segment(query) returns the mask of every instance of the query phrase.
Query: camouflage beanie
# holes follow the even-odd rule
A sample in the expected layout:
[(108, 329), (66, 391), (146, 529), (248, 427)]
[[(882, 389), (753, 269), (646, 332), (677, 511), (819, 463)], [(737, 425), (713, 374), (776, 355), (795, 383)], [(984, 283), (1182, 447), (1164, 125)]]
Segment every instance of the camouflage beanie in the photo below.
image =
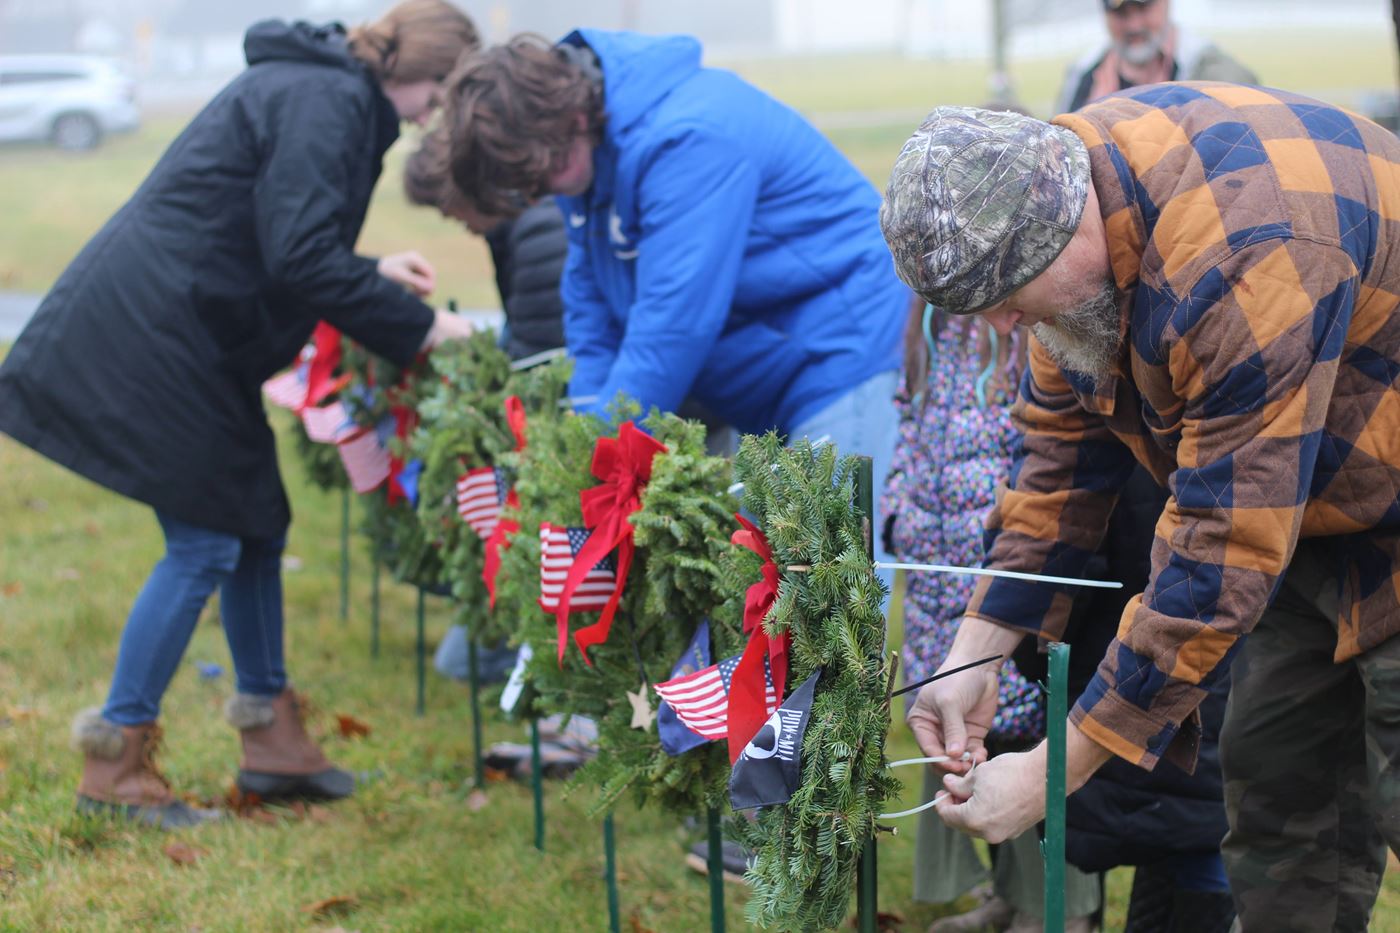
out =
[(893, 169), (879, 219), (900, 278), (928, 302), (953, 314), (971, 314), (997, 303), (1045, 270), (1067, 245), (1079, 223), (1090, 183), (1088, 154), (1084, 144), (1070, 130), (1019, 114), (962, 107), (941, 107), (932, 111), (904, 146)]

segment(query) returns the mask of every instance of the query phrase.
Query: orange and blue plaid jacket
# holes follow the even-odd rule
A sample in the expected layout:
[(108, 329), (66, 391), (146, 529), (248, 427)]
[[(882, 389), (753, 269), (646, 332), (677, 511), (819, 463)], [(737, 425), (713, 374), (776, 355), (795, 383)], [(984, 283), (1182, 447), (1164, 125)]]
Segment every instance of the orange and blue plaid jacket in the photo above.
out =
[[(1071, 717), (1083, 732), (1120, 756), (1151, 769), (1162, 756), (1193, 762), (1193, 711), (1275, 595), (1300, 537), (1331, 536), (1341, 587), (1335, 658), (1348, 659), (1390, 638), (1400, 624), (1400, 314), (1400, 140), (1369, 121), (1308, 98), (1272, 90), (1213, 83), (1182, 83), (1135, 88), (1055, 119), (1085, 141), (1107, 231), (1112, 273), (1124, 295), (1124, 345), (1115, 376), (1094, 383), (1059, 369), (1036, 342), (1015, 412), (1025, 436), (1008, 483), (988, 521), (988, 567), (1077, 576), (1098, 546), (1118, 492), (1136, 458), (1172, 493), (1155, 530), (1150, 583), (1123, 613), (1117, 637)], [(1063, 629), (1073, 589), (997, 579), (980, 584), (967, 614), (1054, 639)]]

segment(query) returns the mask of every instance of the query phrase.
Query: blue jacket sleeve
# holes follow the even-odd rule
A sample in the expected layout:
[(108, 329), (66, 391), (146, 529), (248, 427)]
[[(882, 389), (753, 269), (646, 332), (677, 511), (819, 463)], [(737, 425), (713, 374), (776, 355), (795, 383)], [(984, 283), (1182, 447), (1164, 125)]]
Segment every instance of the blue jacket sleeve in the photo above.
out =
[(639, 401), (644, 412), (653, 406), (673, 412), (684, 399), (727, 322), (760, 183), (755, 165), (737, 150), (735, 142), (711, 127), (695, 126), (681, 129), (656, 150), (641, 172), (637, 195), (642, 228), (638, 248), (635, 300), (629, 310), (615, 359), (597, 393), (603, 406), (612, 401), (619, 391)]
[[(565, 343), (575, 363), (569, 390), (574, 397), (598, 394), (615, 360), (622, 337), (622, 333), (597, 285), (591, 269), (585, 230), (577, 229), (570, 225), (568, 246), (560, 286), (562, 300)], [(568, 217), (568, 207), (561, 201), (561, 207)], [(579, 406), (599, 410), (602, 406)]]

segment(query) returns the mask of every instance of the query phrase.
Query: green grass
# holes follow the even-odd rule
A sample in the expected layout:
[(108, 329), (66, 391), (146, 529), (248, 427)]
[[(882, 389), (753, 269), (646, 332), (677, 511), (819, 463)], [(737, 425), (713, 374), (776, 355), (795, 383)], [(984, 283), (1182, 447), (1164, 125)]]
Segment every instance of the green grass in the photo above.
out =
[[(161, 548), (149, 510), (104, 492), (0, 437), (0, 824), (0, 931), (132, 930), (277, 931), (318, 929), (534, 931), (607, 928), (599, 825), (583, 817), (587, 789), (569, 797), (550, 787), (548, 852), (533, 851), (529, 790), (513, 785), (491, 785), (488, 806), (475, 812), (465, 804), (472, 749), (464, 688), (432, 677), (426, 717), (414, 717), (413, 593), (402, 586), (385, 588), (383, 655), (371, 661), (368, 644), (369, 566), (357, 541), (350, 623), (337, 618), (339, 501), (308, 486), (295, 462), (283, 464), (297, 516), (288, 549), (302, 567), (286, 575), (288, 657), (295, 678), (324, 711), (313, 723), (337, 762), (381, 776), (352, 800), (327, 809), (327, 821), (284, 819), (273, 825), (233, 820), (188, 836), (204, 852), (195, 864), (181, 868), (162, 853), (163, 836), (74, 816), (71, 803), (80, 761), (67, 747), (67, 724), (75, 712), (103, 698), (125, 613)], [(92, 233), (128, 197), (184, 121), (159, 119), (89, 156), (65, 156), (34, 147), (0, 150), (0, 288), (43, 292)], [(845, 57), (740, 63), (737, 70), (831, 128), (832, 139), (878, 184), (920, 112), (938, 102), (977, 102), (985, 96), (986, 68), (977, 64)], [(181, 789), (208, 801), (225, 794), (237, 758), (236, 738), (219, 716), (230, 679), (200, 680), (193, 662), (230, 663), (213, 611), (203, 621), (165, 702), (166, 767)], [(627, 807), (617, 814), (624, 928), (668, 931), (708, 930), (706, 883), (681, 865), (685, 835), (674, 817)], [(360, 245), (368, 253), (417, 248), (438, 266), (442, 296), (482, 306), (495, 302), (484, 244), (428, 211), (408, 209), (396, 187), (403, 145), (392, 152)], [(1330, 94), (1347, 103), (1354, 88), (1389, 86), (1395, 70), (1388, 34), (1313, 38), (1237, 37), (1229, 44), (1270, 83)], [(937, 912), (909, 901), (913, 853), (912, 823), (881, 842), (881, 906), (904, 914), (906, 931), (922, 929)], [(1014, 76), (1026, 102), (1043, 112), (1055, 91), (1063, 61), (1018, 63)], [(1389, 879), (1372, 930), (1400, 932), (1400, 885)], [(374, 729), (368, 738), (350, 741), (331, 736), (332, 713), (354, 714)], [(1110, 877), (1109, 929), (1121, 928), (1129, 875), (1121, 870)], [(303, 908), (335, 895), (355, 898), (343, 914), (315, 917)], [(488, 714), (487, 741), (521, 739), (520, 730)], [(892, 756), (913, 755), (913, 741), (902, 723), (892, 733)], [(433, 642), (446, 627), (446, 608), (433, 602), (428, 626)], [(730, 928), (741, 928), (743, 892), (730, 889)], [(849, 116), (885, 114), (858, 127)]]

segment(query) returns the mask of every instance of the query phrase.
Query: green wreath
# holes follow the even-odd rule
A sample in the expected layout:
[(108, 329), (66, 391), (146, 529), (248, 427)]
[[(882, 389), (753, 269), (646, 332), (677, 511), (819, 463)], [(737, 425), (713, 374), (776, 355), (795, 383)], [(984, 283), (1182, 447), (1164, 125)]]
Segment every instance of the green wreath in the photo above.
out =
[[(533, 655), (527, 671), (535, 712), (586, 715), (598, 722), (600, 754), (581, 770), (573, 787), (591, 785), (598, 789), (589, 811), (596, 814), (612, 809), (629, 790), (638, 803), (653, 802), (669, 810), (689, 814), (724, 803), (729, 765), (724, 743), (710, 743), (673, 758), (661, 748), (654, 716), (658, 702), (650, 686), (670, 678), (672, 666), (687, 648), (701, 619), (713, 616), (727, 595), (721, 562), (729, 551), (734, 502), (726, 491), (732, 472), (728, 461), (705, 454), (705, 427), (670, 414), (653, 413), (642, 425), (669, 450), (653, 459), (651, 478), (641, 496), (642, 509), (630, 516), (637, 550), (609, 641), (592, 649), (588, 666), (570, 641), (562, 665), (557, 661), (557, 621), (539, 607), (539, 526), (543, 523), (580, 525), (579, 492), (596, 484), (590, 470), (596, 440), (611, 428), (592, 415), (564, 416), (542, 430), (533, 429), (519, 468), (520, 531), (502, 567), (510, 607), (520, 620), (519, 639), (532, 645)], [(742, 645), (739, 629), (711, 621), (714, 659), (738, 652)], [(633, 728), (636, 698), (640, 696), (653, 715), (645, 728)], [(578, 625), (593, 621), (590, 614), (570, 620)]]
[(439, 384), (419, 403), (419, 425), (410, 445), (410, 455), (422, 461), (418, 518), (424, 528), (438, 529), (441, 581), (450, 587), (460, 623), (467, 624), (478, 643), (494, 643), (514, 633), (507, 613), (488, 611), (488, 594), (482, 577), (484, 542), (457, 514), (455, 483), (465, 469), (487, 466), (505, 466), (504, 455), (514, 451), (516, 441), (506, 418), (505, 399), (519, 395), (527, 414), (527, 437), (550, 416), (557, 418), (558, 404), (566, 390), (572, 364), (560, 361), (518, 372), (511, 371), (509, 358), (496, 345), (494, 333), (479, 333), (467, 340), (446, 344), (433, 351), (432, 360)]
[[(370, 542), (372, 556), (390, 571), (395, 579), (424, 589), (438, 590), (442, 588), (442, 561), (439, 552), (440, 529), (427, 529), (418, 519), (415, 508), (403, 498), (391, 502), (387, 484), (362, 496), (363, 514), (360, 529)], [(407, 368), (399, 368), (348, 340), (343, 347), (342, 366), (351, 378), (343, 396), (352, 418), (361, 426), (374, 429), (393, 414), (395, 407), (404, 406), (416, 412), (424, 399), (439, 382), (433, 355), (421, 356)], [(405, 440), (395, 437), (387, 442), (392, 455), (406, 458), (409, 454)]]
[[(788, 685), (793, 688), (821, 668), (801, 752), (801, 784), (788, 803), (761, 809), (755, 821), (735, 820), (735, 835), (757, 855), (749, 875), (753, 891), (745, 912), (752, 923), (788, 930), (837, 928), (846, 916), (862, 848), (874, 836), (876, 816), (900, 786), (887, 772), (884, 745), (890, 722), (889, 691), (895, 665), (885, 650), (884, 585), (876, 574), (865, 542), (868, 526), (854, 511), (856, 457), (840, 458), (831, 444), (815, 450), (806, 440), (787, 449), (775, 433), (761, 437), (744, 437), (736, 461), (736, 477), (744, 483), (743, 504), (767, 535), (781, 576), (778, 595), (763, 624), (769, 635), (790, 635)], [(732, 613), (744, 597), (737, 591), (726, 610)]]

